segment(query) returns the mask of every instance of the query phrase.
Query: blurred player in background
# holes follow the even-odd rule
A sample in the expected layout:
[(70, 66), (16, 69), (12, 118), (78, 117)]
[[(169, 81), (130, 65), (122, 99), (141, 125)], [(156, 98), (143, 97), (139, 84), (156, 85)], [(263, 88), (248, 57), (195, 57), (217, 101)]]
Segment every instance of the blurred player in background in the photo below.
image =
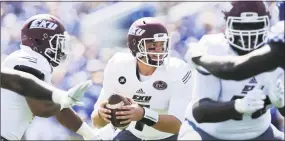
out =
[[(279, 95), (285, 95), (282, 91), (280, 79), (284, 76), (284, 71), (278, 68), (270, 72), (257, 75), (241, 81), (222, 80), (210, 74), (202, 69), (198, 68), (195, 77), (195, 83), (193, 89), (191, 102), (187, 108), (186, 115), (187, 120), (183, 124), (180, 131), (178, 139), (185, 140), (193, 139), (197, 140), (249, 140), (253, 139), (262, 140), (284, 140), (284, 135), (271, 124), (271, 118), (270, 111), (267, 107), (272, 103), (278, 108), (284, 108), (284, 102), (274, 96)], [(226, 22), (226, 30), (225, 34), (218, 34), (206, 35), (202, 37), (197, 46), (203, 50), (205, 54), (209, 55), (226, 56), (237, 56), (244, 55), (254, 50), (264, 46), (269, 27), (269, 21), (270, 15), (264, 3), (260, 1), (250, 2), (237, 2), (231, 2), (232, 6), (228, 11), (224, 11)], [(267, 94), (270, 98), (266, 97)]]
[(204, 55), (202, 50), (200, 52), (198, 47), (196, 51), (193, 48), (192, 52), (192, 57), (193, 55), (192, 61), (196, 64), (203, 67), (207, 70), (212, 74), (223, 79), (236, 80), (242, 80), (253, 76), (263, 72), (269, 71), (278, 67), (280, 67), (284, 69), (285, 65), (285, 57), (284, 26), (284, 20), (279, 22), (271, 28), (267, 45), (248, 54), (241, 56), (222, 56)]
[[(5, 68), (5, 67), (32, 74), (39, 79), (46, 82), (51, 83), (52, 67), (55, 67), (67, 57), (68, 53), (68, 46), (66, 46), (67, 35), (64, 27), (56, 17), (46, 14), (40, 14), (32, 17), (25, 22), (21, 31), (21, 49), (9, 55), (4, 61), (1, 67)], [(42, 101), (20, 96), (14, 92), (6, 89), (1, 89), (1, 136), (2, 140), (20, 140), (27, 129), (33, 120), (34, 116), (45, 117), (50, 117), (55, 115), (58, 121), (67, 128), (81, 135), (86, 139), (97, 139), (96, 135), (90, 127), (84, 122), (81, 119), (71, 108), (68, 108), (50, 101)]]
[(242, 80), (251, 77), (260, 73), (274, 69), (280, 67), (284, 69), (285, 65), (284, 61), (285, 57), (284, 26), (285, 26), (284, 19), (284, 2), (278, 2), (279, 12), (279, 19), (282, 20), (278, 22), (272, 26), (268, 36), (267, 46), (261, 48), (253, 51), (245, 55), (239, 56), (229, 56), (225, 57), (209, 55), (205, 55), (202, 51), (197, 48), (191, 50), (192, 61), (197, 65), (203, 67), (212, 74), (218, 77), (223, 79), (238, 80)]
[(79, 102), (82, 97), (83, 97), (85, 92), (91, 84), (93, 82), (89, 81), (79, 84), (74, 87), (67, 92), (59, 89), (43, 81), (28, 73), (23, 72), (21, 71), (17, 71), (12, 69), (2, 68), (1, 71), (1, 88), (7, 89), (12, 91), (16, 93), (17, 94), (35, 99), (40, 100), (45, 100), (52, 101), (58, 104), (62, 105), (62, 107), (66, 108), (70, 107), (74, 105), (81, 105), (84, 103)]
[(181, 123), (184, 119), (184, 111), (190, 101), (191, 87), (191, 71), (188, 65), (181, 60), (175, 58), (169, 57), (169, 41), (168, 32), (164, 25), (159, 20), (149, 17), (139, 19), (132, 24), (128, 33), (128, 46), (130, 49), (131, 53), (117, 53), (110, 59), (104, 73), (104, 77), (103, 88), (99, 97), (98, 101), (95, 105), (92, 115), (93, 124), (97, 127), (104, 127), (109, 123), (110, 111), (104, 108), (107, 103), (107, 99), (113, 94), (118, 94), (131, 99), (134, 103), (129, 106), (124, 106), (121, 108), (127, 111), (117, 112), (116, 111), (117, 119), (125, 119), (121, 124), (130, 123), (128, 127), (117, 134), (114, 138), (114, 140), (177, 140), (177, 136)]

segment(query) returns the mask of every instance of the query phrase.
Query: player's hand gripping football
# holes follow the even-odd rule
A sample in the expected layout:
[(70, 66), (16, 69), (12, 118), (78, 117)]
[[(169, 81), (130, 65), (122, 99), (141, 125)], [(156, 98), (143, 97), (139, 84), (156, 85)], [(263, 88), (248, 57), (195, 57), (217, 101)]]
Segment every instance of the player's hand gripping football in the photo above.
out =
[(104, 101), (102, 101), (100, 105), (100, 107), (98, 111), (98, 115), (105, 121), (108, 123), (112, 122), (109, 120), (111, 117), (110, 113), (111, 115), (111, 110), (105, 108), (105, 107), (108, 103), (108, 101), (106, 100)]
[(275, 107), (280, 108), (284, 107), (284, 75), (281, 75), (277, 81), (276, 82), (272, 82), (269, 84), (270, 88), (269, 86), (269, 91), (268, 95), (271, 102)]
[(248, 92), (242, 99), (238, 99), (235, 101), (235, 105), (234, 105), (237, 112), (247, 115), (250, 115), (256, 111), (263, 108), (264, 106), (264, 101), (266, 97), (266, 96), (263, 91), (263, 90), (260, 89), (260, 86), (257, 86), (256, 88)]
[(64, 91), (63, 93), (59, 92), (55, 92), (53, 95), (53, 101), (61, 105), (61, 109), (67, 108), (71, 107), (75, 105), (81, 106), (85, 105), (81, 102), (80, 101), (81, 99), (84, 95), (87, 89), (92, 85), (92, 81), (90, 80), (87, 81), (82, 83), (81, 83), (73, 87), (66, 92)]
[(132, 121), (138, 121), (142, 119), (144, 114), (144, 109), (132, 100), (133, 99), (127, 98), (131, 103), (131, 105), (128, 105), (120, 107), (121, 110), (125, 110), (123, 111), (118, 111), (116, 112), (117, 118), (118, 119), (124, 119), (124, 121), (120, 122), (120, 124), (124, 124), (129, 123)]

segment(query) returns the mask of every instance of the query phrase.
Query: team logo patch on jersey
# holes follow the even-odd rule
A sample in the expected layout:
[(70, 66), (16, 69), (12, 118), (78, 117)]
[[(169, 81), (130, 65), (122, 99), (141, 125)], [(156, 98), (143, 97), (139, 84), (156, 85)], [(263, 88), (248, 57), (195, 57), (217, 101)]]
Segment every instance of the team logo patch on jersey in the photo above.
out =
[(167, 87), (167, 83), (163, 81), (156, 81), (153, 83), (153, 87), (158, 90), (165, 90)]
[(123, 76), (121, 76), (121, 78), (120, 76), (118, 80), (120, 84), (125, 84), (126, 82), (126, 78)]

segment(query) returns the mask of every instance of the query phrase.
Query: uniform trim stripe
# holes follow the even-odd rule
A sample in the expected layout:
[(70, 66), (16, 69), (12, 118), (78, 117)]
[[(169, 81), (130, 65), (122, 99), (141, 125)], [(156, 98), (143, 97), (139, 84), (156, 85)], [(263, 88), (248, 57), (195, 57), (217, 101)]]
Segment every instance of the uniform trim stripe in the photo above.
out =
[(191, 71), (188, 71), (185, 76), (184, 76), (182, 80), (185, 85), (191, 77)]
[(183, 80), (184, 79), (189, 75), (190, 71), (189, 70), (186, 74), (187, 75), (183, 75), (185, 76), (181, 79)]

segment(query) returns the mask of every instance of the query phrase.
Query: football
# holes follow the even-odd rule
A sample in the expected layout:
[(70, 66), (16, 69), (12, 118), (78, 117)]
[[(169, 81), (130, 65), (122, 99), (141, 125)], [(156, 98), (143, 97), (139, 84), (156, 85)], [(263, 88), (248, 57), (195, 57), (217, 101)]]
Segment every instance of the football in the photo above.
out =
[(105, 105), (106, 110), (107, 109), (110, 109), (111, 111), (111, 119), (108, 120), (110, 120), (112, 125), (115, 127), (122, 129), (126, 128), (129, 124), (130, 123), (125, 124), (121, 124), (119, 123), (125, 120), (119, 119), (116, 118), (116, 114), (114, 114), (118, 111), (123, 111), (118, 108), (122, 107), (120, 106), (131, 105), (131, 102), (128, 101), (128, 99), (120, 95), (116, 94), (113, 95), (112, 95), (108, 98), (108, 102), (109, 101), (107, 105)]

